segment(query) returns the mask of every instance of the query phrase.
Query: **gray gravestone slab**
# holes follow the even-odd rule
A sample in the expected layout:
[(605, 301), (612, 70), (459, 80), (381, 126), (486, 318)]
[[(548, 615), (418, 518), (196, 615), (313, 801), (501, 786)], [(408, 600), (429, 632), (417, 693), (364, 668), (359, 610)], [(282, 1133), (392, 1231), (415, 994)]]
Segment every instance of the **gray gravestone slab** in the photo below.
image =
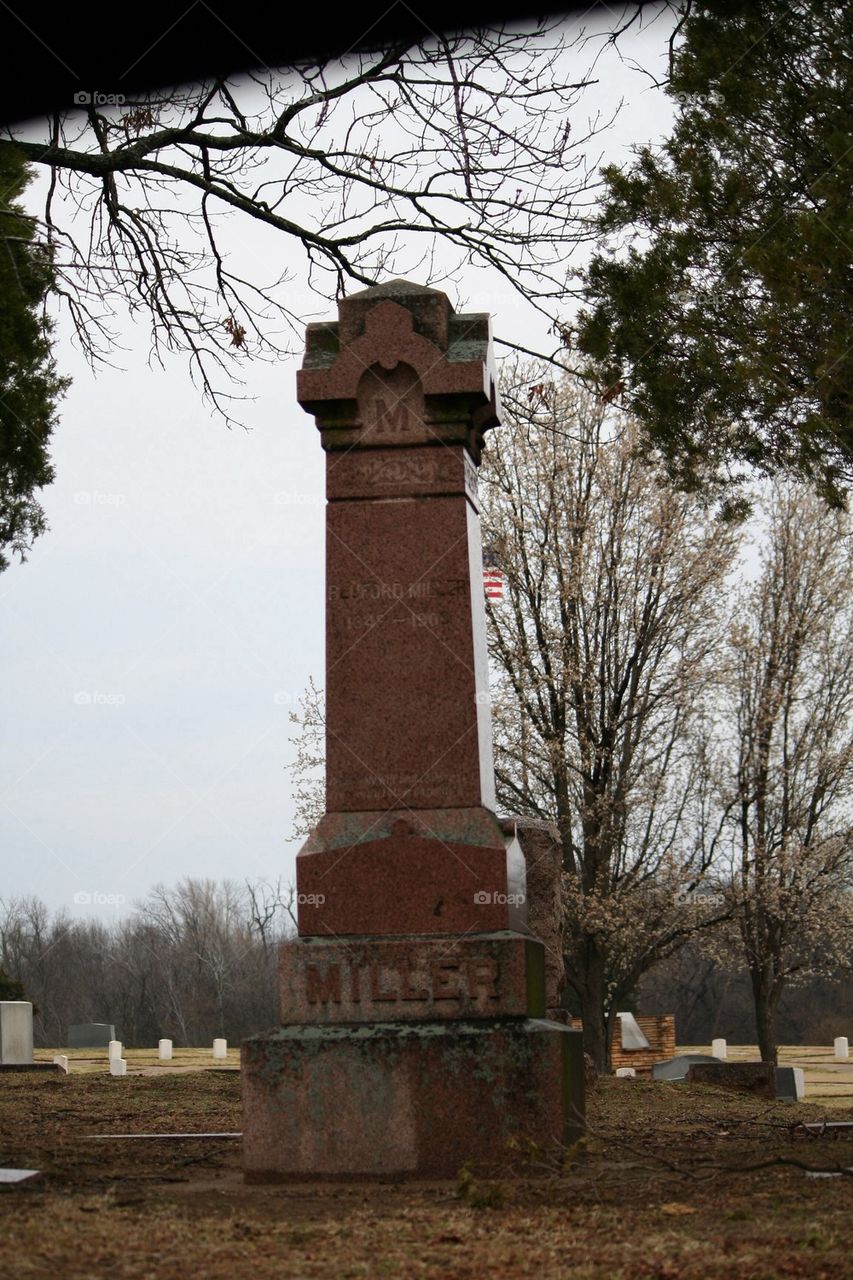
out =
[(93, 1024), (78, 1024), (70, 1026), (68, 1031), (67, 1048), (108, 1048), (111, 1041), (116, 1039), (114, 1024)]
[(621, 1045), (623, 1050), (639, 1050), (651, 1048), (649, 1041), (639, 1026), (633, 1014), (629, 1012), (618, 1012), (617, 1016), (621, 1025)]
[(0, 1168), (0, 1184), (11, 1184), (21, 1182), (38, 1175), (39, 1170)]
[(789, 1067), (777, 1067), (775, 1072), (776, 1086), (776, 1098), (780, 1100), (795, 1101), (800, 1101), (804, 1095), (804, 1082), (802, 1068)]
[(652, 1080), (685, 1081), (689, 1067), (695, 1063), (719, 1063), (718, 1059), (714, 1056), (701, 1054), (684, 1054), (669, 1060), (654, 1063), (652, 1067)]
[(25, 1001), (0, 1001), (0, 1065), (28, 1065), (33, 1063), (33, 1020), (32, 1003)]

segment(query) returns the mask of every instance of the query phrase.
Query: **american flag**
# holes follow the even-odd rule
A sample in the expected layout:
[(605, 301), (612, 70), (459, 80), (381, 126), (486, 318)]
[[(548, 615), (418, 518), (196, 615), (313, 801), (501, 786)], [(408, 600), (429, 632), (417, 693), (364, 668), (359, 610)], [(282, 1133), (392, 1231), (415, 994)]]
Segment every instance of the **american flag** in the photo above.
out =
[(485, 596), (493, 604), (499, 603), (503, 600), (504, 586), (504, 574), (499, 562), (498, 554), (494, 551), (486, 549), (483, 553), (483, 579)]

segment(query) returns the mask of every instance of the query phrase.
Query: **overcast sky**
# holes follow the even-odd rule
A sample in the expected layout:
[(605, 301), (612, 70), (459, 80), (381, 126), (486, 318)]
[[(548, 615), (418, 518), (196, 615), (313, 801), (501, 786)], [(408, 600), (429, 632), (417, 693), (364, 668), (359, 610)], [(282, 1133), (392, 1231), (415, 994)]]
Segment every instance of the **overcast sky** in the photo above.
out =
[[(226, 429), (205, 407), (179, 357), (164, 372), (148, 367), (146, 333), (120, 318), (122, 370), (101, 370), (93, 377), (62, 323), (56, 349), (60, 371), (74, 377), (53, 442), (56, 481), (43, 495), (50, 531), (38, 540), (27, 562), (0, 574), (0, 661), (3, 714), (0, 735), (0, 899), (32, 894), (74, 915), (107, 921), (125, 912), (157, 882), (172, 883), (182, 877), (291, 879), (299, 840), (290, 839), (294, 817), (287, 765), (293, 756), (288, 715), (311, 676), (322, 685), (324, 570), (323, 455), (313, 420), (295, 404), (296, 359), (252, 367), (246, 431)], [(627, 145), (660, 137), (672, 119), (668, 101), (613, 54), (599, 64), (600, 84), (582, 104), (585, 113), (625, 95), (626, 107), (604, 145), (610, 158), (625, 159)], [(531, 344), (530, 323), (513, 296), (478, 272), (462, 278), (465, 310), (490, 310), (500, 335)], [(621, 50), (658, 69), (667, 38), (662, 23), (623, 42)], [(306, 295), (306, 320), (335, 309)], [(229, 236), (251, 240), (253, 226), (231, 220)], [(301, 264), (293, 246), (283, 243), (282, 260)]]

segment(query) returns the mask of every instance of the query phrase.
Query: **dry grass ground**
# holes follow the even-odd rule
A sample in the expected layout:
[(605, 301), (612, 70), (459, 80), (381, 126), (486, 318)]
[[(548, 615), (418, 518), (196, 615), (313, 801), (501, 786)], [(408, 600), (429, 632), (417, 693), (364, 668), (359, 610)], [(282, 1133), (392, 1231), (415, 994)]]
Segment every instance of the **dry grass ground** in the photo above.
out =
[(853, 1165), (853, 1137), (812, 1138), (795, 1128), (799, 1119), (853, 1118), (853, 1110), (763, 1103), (703, 1088), (606, 1079), (590, 1099), (590, 1138), (561, 1174), (470, 1183), (463, 1198), (455, 1184), (256, 1188), (241, 1183), (239, 1140), (96, 1140), (93, 1134), (240, 1130), (239, 1075), (231, 1070), (186, 1071), (179, 1055), (169, 1074), (110, 1078), (101, 1066), (67, 1075), (0, 1075), (0, 1164), (41, 1169), (41, 1178), (0, 1190), (0, 1275), (12, 1277), (86, 1277), (229, 1280), (390, 1277), (442, 1280), (569, 1276), (601, 1280), (828, 1277), (851, 1275), (853, 1177), (809, 1178), (802, 1166), (826, 1171)]
[[(804, 1071), (807, 1100), (818, 1102), (824, 1106), (853, 1108), (853, 1058), (843, 1061), (835, 1061), (833, 1047), (813, 1046), (780, 1046), (778, 1055), (779, 1065), (802, 1067)], [(760, 1056), (757, 1046), (728, 1045), (728, 1060), (759, 1060)], [(679, 1047), (679, 1052), (710, 1052), (709, 1046)]]

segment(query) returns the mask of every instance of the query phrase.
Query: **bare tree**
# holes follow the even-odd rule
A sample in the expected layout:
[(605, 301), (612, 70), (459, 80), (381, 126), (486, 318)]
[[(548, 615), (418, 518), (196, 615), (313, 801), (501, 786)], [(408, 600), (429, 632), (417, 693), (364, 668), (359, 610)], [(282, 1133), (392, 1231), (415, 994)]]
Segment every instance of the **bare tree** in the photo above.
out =
[(239, 213), (302, 246), (309, 289), (333, 297), (391, 274), (423, 272), (435, 283), (469, 262), (492, 269), (500, 280), (553, 320), (566, 291), (565, 258), (585, 236), (598, 178), (595, 138), (610, 120), (584, 117), (578, 108), (597, 55), (583, 32), (567, 38), (562, 22), (548, 19), (533, 26), (486, 30), (354, 54), (336, 61), (212, 82), (121, 105), (94, 102), (51, 118), (43, 137), (34, 141), (20, 129), (14, 143), (28, 160), (51, 173), (43, 226), (54, 251), (59, 291), (67, 302), (84, 348), (93, 359), (107, 355), (112, 344), (109, 316), (116, 302), (150, 322), (154, 359), (170, 348), (186, 351), (205, 391), (226, 412), (215, 378), (247, 357), (279, 352), (282, 329), (302, 330), (306, 310), (290, 303), (288, 279), (249, 280), (222, 230), (223, 215)]
[(586, 1048), (602, 1070), (609, 1059), (610, 1013), (635, 990), (641, 973), (723, 912), (717, 897), (704, 883), (714, 853), (711, 800), (704, 761), (715, 687), (727, 582), (738, 543), (738, 531), (715, 520), (697, 499), (673, 491), (659, 467), (638, 455), (636, 426), (596, 401), (566, 377), (553, 382), (541, 366), (519, 365), (504, 386), (505, 424), (491, 439), (481, 471), (484, 543), (497, 553), (505, 574), (505, 601), (488, 606), (499, 802), (509, 811), (554, 821), (562, 839), (566, 913), (566, 981), (582, 1012)]
[(776, 1061), (776, 1014), (785, 985), (818, 974), (832, 974), (853, 957), (853, 604), (853, 522), (847, 512), (829, 511), (819, 498), (790, 482), (781, 482), (765, 493), (766, 537), (757, 579), (742, 593), (729, 639), (730, 683), (719, 752), (719, 785), (731, 856), (729, 886), (737, 922), (736, 947), (750, 974), (760, 1051), (765, 1060)]
[(27, 996), (37, 1004), (36, 1035), (40, 1044), (63, 1046), (69, 1025), (81, 1021), (113, 1022), (121, 1039), (133, 1046), (153, 1045), (163, 1034), (184, 1045), (208, 1043), (215, 1034), (237, 1040), (276, 1022), (276, 944), (291, 932), (292, 892), (280, 885), (184, 880), (172, 887), (156, 886), (143, 903), (125, 918), (114, 923), (73, 919), (63, 912), (52, 914), (36, 897), (0, 902), (0, 968), (23, 983)]

